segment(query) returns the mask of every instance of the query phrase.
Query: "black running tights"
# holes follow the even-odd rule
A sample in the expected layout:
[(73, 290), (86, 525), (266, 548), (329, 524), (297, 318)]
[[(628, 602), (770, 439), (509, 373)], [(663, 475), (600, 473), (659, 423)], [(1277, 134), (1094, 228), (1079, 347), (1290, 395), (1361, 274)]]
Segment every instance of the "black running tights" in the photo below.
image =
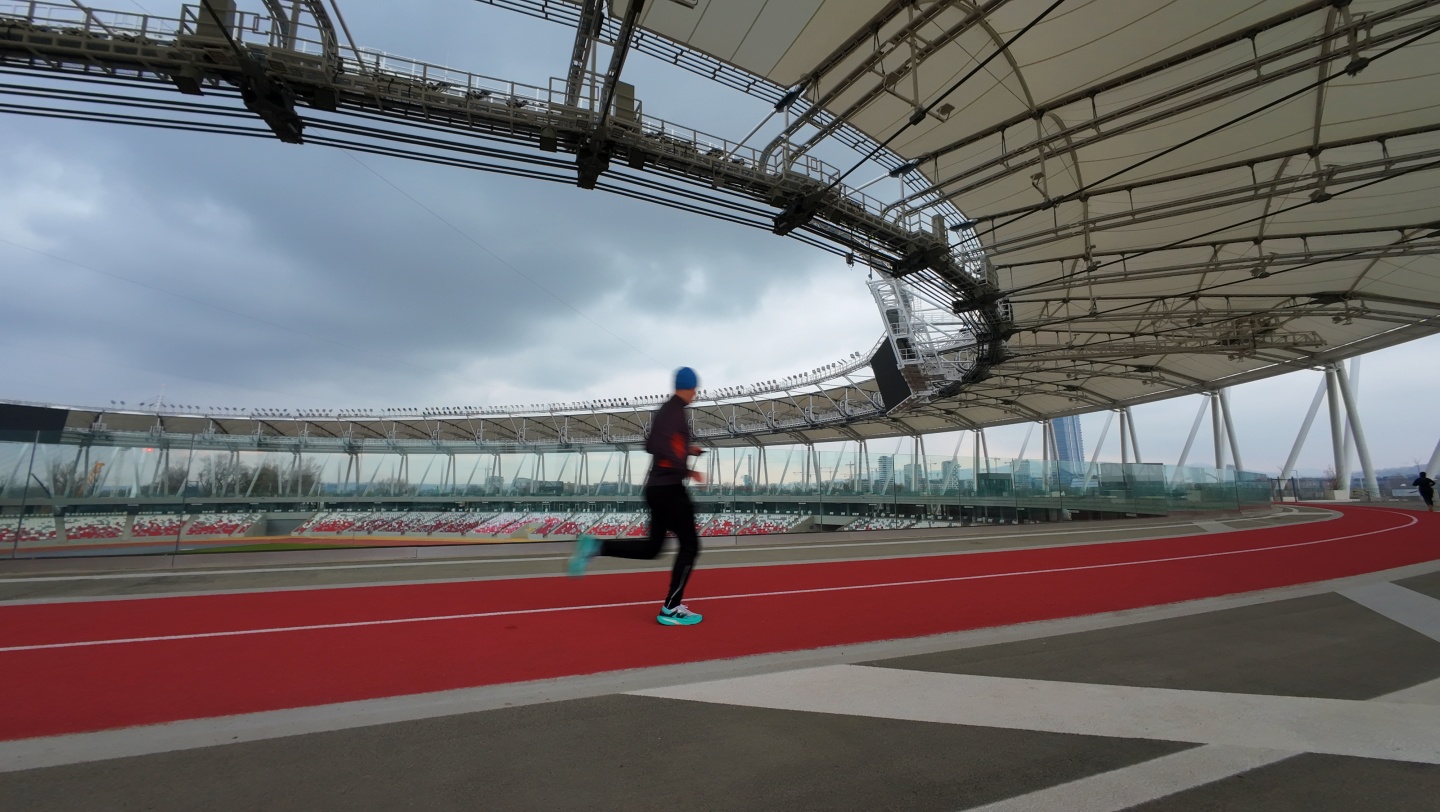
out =
[(699, 542), (696, 528), (694, 508), (684, 484), (648, 486), (644, 489), (644, 497), (651, 513), (649, 538), (617, 539), (606, 540), (599, 551), (600, 555), (631, 559), (655, 559), (661, 551), (667, 532), (673, 533), (680, 544), (664, 606), (672, 609), (682, 602), (685, 588), (699, 553)]

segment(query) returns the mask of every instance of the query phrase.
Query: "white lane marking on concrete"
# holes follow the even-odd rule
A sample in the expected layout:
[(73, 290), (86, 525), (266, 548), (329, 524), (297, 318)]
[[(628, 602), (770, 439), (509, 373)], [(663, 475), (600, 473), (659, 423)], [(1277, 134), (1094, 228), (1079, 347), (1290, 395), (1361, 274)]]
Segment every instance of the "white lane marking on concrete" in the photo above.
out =
[(913, 671), (858, 665), (839, 665), (632, 692), (637, 695), (721, 704), (1084, 735), (1187, 742), (1440, 764), (1440, 707), (1360, 701), (1113, 686)]
[[(966, 812), (1116, 812), (1282, 761), (1299, 753), (1285, 751), (1212, 744), (1035, 791), (972, 809)], [(1440, 705), (1440, 678), (1375, 698), (1371, 702)]]
[(1206, 745), (969, 809), (966, 812), (1118, 812), (1183, 791), (1282, 761), (1297, 754), (1291, 752), (1227, 745)]
[(1204, 520), (1197, 520), (1192, 523), (1202, 529), (1210, 533), (1220, 533), (1233, 531), (1231, 527), (1224, 523), (1216, 521)]
[[(247, 568), (243, 569), (142, 571), (58, 576), (24, 576), (0, 578), (0, 584), (161, 578), (242, 574), (254, 574), (435, 566), (460, 566), (496, 563), (515, 563), (565, 560), (569, 555), (533, 555), (513, 558), (460, 557), (429, 561), (402, 561), (356, 564)], [(1059, 536), (1084, 535), (1125, 530), (1144, 532), (1161, 529), (1191, 528), (1196, 522), (1175, 523), (1126, 528), (1099, 528), (992, 535), (952, 536), (934, 538), (783, 545), (760, 545), (707, 547), (705, 553), (785, 551), (931, 544), (964, 541), (987, 541)], [(1149, 539), (1141, 538), (1123, 541), (1141, 541)]]
[(1382, 701), (1393, 703), (1430, 705), (1440, 705), (1440, 679), (1437, 679), (1391, 693), (1379, 698)]
[(1440, 600), (1392, 583), (1380, 583), (1340, 590), (1339, 594), (1396, 622), (1440, 642)]
[[(952, 583), (1031, 575), (1106, 569), (1248, 554), (1303, 547), (1375, 535), (1405, 528), (1419, 522), (1415, 517), (1406, 516), (1407, 522), (1393, 527), (1325, 539), (1253, 548), (1128, 561), (938, 578), (722, 595), (693, 598), (691, 602), (745, 599)], [(392, 618), (325, 624), (256, 628), (197, 633), (34, 644), (0, 647), (0, 653), (237, 636), (455, 620), (646, 605), (655, 601), (633, 601), (628, 602), (552, 607), (432, 616)]]

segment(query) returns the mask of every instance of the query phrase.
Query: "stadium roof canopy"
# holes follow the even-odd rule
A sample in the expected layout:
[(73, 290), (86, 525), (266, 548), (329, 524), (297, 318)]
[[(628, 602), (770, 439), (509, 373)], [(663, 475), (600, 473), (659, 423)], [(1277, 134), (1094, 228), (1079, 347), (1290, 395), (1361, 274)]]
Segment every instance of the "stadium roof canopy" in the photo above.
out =
[[(868, 216), (942, 238), (972, 259), (981, 248), (976, 286), (954, 286), (956, 312), (985, 312), (973, 374), (938, 397), (915, 399), (887, 415), (862, 364), (848, 359), (805, 379), (715, 394), (699, 405), (697, 422), (716, 444), (856, 439), (991, 425), (1111, 408), (1216, 388), (1325, 363), (1440, 331), (1440, 17), (1440, 0), (1206, 0), (653, 0), (631, 8), (631, 0), (481, 0), (586, 29), (621, 50), (631, 46), (769, 100), (785, 113), (785, 132), (741, 165), (774, 181), (750, 190), (794, 225), (842, 218), (805, 209), (805, 188), (784, 185), (829, 140), (867, 152), (905, 181), (864, 189)], [(506, 419), (565, 419), (542, 431), (548, 440), (617, 442), (601, 425), (644, 404), (617, 401), (562, 405), (543, 415), (507, 411)], [(438, 436), (418, 412), (375, 420), (404, 421), (417, 438)], [(643, 157), (608, 173), (652, 171), (665, 162)], [(864, 259), (899, 278), (908, 273), (903, 250), (893, 263)], [(818, 179), (855, 201), (859, 193), (821, 171)], [(305, 422), (291, 414), (275, 432), (300, 431)], [(848, 246), (831, 227), (809, 235)]]
[[(1007, 399), (1036, 415), (1069, 411), (1075, 396), (1094, 406), (1145, 398), (1161, 390), (1222, 385), (1260, 370), (1278, 372), (1432, 333), (1440, 310), (1440, 35), (1437, 2), (1296, 2), (1292, 0), (1019, 0), (900, 2), (849, 0), (698, 1), (692, 10), (674, 2), (650, 2), (640, 25), (783, 86), (804, 88), (806, 99), (917, 165), (928, 184), (970, 219), (1015, 314), (1006, 360), (959, 395), (969, 417), (983, 423), (1014, 418)], [(826, 132), (799, 118), (790, 126), (801, 149)], [(893, 201), (894, 211), (925, 204), (918, 193)], [(915, 110), (929, 108), (918, 124), (906, 126)], [(999, 53), (976, 74), (977, 62)]]

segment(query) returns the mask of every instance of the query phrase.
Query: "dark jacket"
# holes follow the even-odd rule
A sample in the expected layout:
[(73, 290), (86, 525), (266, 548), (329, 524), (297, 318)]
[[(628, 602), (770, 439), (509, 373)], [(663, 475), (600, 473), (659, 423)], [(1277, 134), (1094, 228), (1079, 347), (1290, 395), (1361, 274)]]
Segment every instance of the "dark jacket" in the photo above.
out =
[(1420, 492), (1427, 492), (1434, 493), (1435, 481), (1427, 476), (1421, 476), (1412, 483), (1412, 486), (1417, 488)]
[(688, 459), (691, 442), (690, 429), (685, 415), (686, 403), (677, 396), (673, 396), (655, 412), (645, 449), (654, 457), (647, 478), (647, 485), (671, 485), (683, 483), (688, 469)]

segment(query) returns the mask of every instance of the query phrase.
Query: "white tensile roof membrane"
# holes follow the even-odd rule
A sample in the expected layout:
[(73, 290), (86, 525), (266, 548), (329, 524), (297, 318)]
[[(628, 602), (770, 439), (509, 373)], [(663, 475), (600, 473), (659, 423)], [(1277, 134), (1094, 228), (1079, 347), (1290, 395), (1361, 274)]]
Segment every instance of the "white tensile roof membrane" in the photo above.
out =
[[(672, 0), (648, 0), (639, 20), (641, 27), (787, 87), (804, 84), (806, 99), (918, 165), (931, 186), (970, 219), (1015, 313), (1008, 360), (958, 395), (967, 422), (992, 423), (1148, 399), (1300, 368), (1428, 334), (1440, 327), (1440, 192), (1440, 1), (1297, 2), (1293, 0), (1002, 0), (891, 2), (872, 0), (698, 0), (693, 9)], [(817, 132), (813, 125), (791, 139), (800, 145)], [(624, 15), (628, 0), (612, 0), (611, 14)], [(906, 126), (916, 109), (929, 109), (918, 125)], [(895, 197), (896, 212), (918, 202)]]

